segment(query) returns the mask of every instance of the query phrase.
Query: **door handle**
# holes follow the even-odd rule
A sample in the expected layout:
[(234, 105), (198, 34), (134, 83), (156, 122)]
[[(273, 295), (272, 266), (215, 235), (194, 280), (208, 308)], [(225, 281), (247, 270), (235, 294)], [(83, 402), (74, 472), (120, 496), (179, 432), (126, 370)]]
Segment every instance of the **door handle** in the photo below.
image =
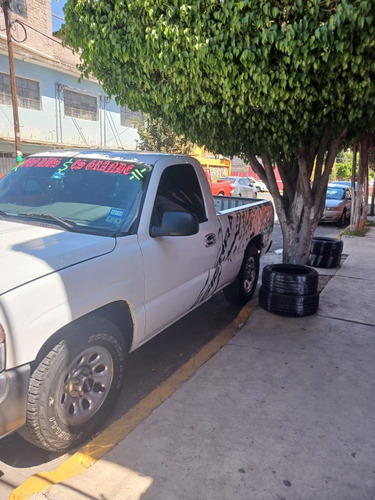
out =
[(216, 242), (216, 235), (214, 233), (210, 233), (205, 236), (205, 243), (206, 247), (208, 247), (214, 245)]

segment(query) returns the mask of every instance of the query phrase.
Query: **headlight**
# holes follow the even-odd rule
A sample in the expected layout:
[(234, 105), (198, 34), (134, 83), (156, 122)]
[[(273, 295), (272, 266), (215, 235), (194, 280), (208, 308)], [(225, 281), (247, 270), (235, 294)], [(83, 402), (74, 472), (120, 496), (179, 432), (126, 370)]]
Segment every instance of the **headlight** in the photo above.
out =
[(0, 372), (2, 372), (5, 368), (5, 331), (2, 325), (0, 323)]

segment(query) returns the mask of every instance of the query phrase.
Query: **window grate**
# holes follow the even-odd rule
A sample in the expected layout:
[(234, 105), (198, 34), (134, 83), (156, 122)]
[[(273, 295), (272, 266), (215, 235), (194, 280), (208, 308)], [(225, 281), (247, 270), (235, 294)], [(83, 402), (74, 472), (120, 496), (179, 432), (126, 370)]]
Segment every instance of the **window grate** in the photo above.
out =
[[(28, 109), (41, 110), (41, 102), (39, 82), (19, 77), (16, 77), (16, 87), (19, 106)], [(9, 74), (0, 73), (0, 104), (12, 106), (12, 100), (10, 78)]]
[(97, 98), (92, 96), (70, 90), (64, 89), (64, 103), (65, 115), (71, 117), (96, 121), (98, 120), (98, 113)]
[(120, 112), (121, 125), (127, 127), (134, 127), (134, 121), (137, 119), (143, 120), (143, 114), (140, 112), (134, 112), (127, 106), (122, 106)]

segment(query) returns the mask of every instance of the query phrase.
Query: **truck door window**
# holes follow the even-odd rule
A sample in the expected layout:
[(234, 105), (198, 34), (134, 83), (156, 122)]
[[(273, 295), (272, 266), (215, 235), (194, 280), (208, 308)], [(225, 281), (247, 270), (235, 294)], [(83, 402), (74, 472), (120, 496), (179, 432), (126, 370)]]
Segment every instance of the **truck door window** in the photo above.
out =
[(196, 215), (199, 223), (206, 221), (207, 219), (202, 192), (199, 183), (195, 170), (191, 165), (183, 164), (181, 165), (174, 165), (166, 168), (161, 177), (155, 201), (152, 217), (152, 225), (157, 225), (161, 223), (162, 214), (167, 211), (177, 211), (190, 212)]

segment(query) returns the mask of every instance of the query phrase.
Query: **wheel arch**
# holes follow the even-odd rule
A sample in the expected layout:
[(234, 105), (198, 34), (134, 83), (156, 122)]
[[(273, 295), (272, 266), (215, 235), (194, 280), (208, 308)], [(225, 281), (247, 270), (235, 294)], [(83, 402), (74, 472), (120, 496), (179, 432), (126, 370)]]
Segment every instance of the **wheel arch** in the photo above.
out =
[(121, 301), (119, 300), (100, 307), (66, 324), (49, 337), (39, 350), (35, 359), (31, 364), (32, 373), (35, 368), (40, 362), (50, 351), (50, 350), (66, 337), (68, 329), (74, 325), (75, 326), (85, 322), (89, 318), (104, 319), (113, 323), (121, 332), (129, 352), (133, 341), (134, 331), (134, 323), (131, 311), (129, 305), (126, 301)]
[(261, 252), (262, 246), (263, 238), (261, 234), (258, 234), (251, 239), (248, 244), (246, 250), (247, 251), (250, 247), (255, 246), (259, 253)]

